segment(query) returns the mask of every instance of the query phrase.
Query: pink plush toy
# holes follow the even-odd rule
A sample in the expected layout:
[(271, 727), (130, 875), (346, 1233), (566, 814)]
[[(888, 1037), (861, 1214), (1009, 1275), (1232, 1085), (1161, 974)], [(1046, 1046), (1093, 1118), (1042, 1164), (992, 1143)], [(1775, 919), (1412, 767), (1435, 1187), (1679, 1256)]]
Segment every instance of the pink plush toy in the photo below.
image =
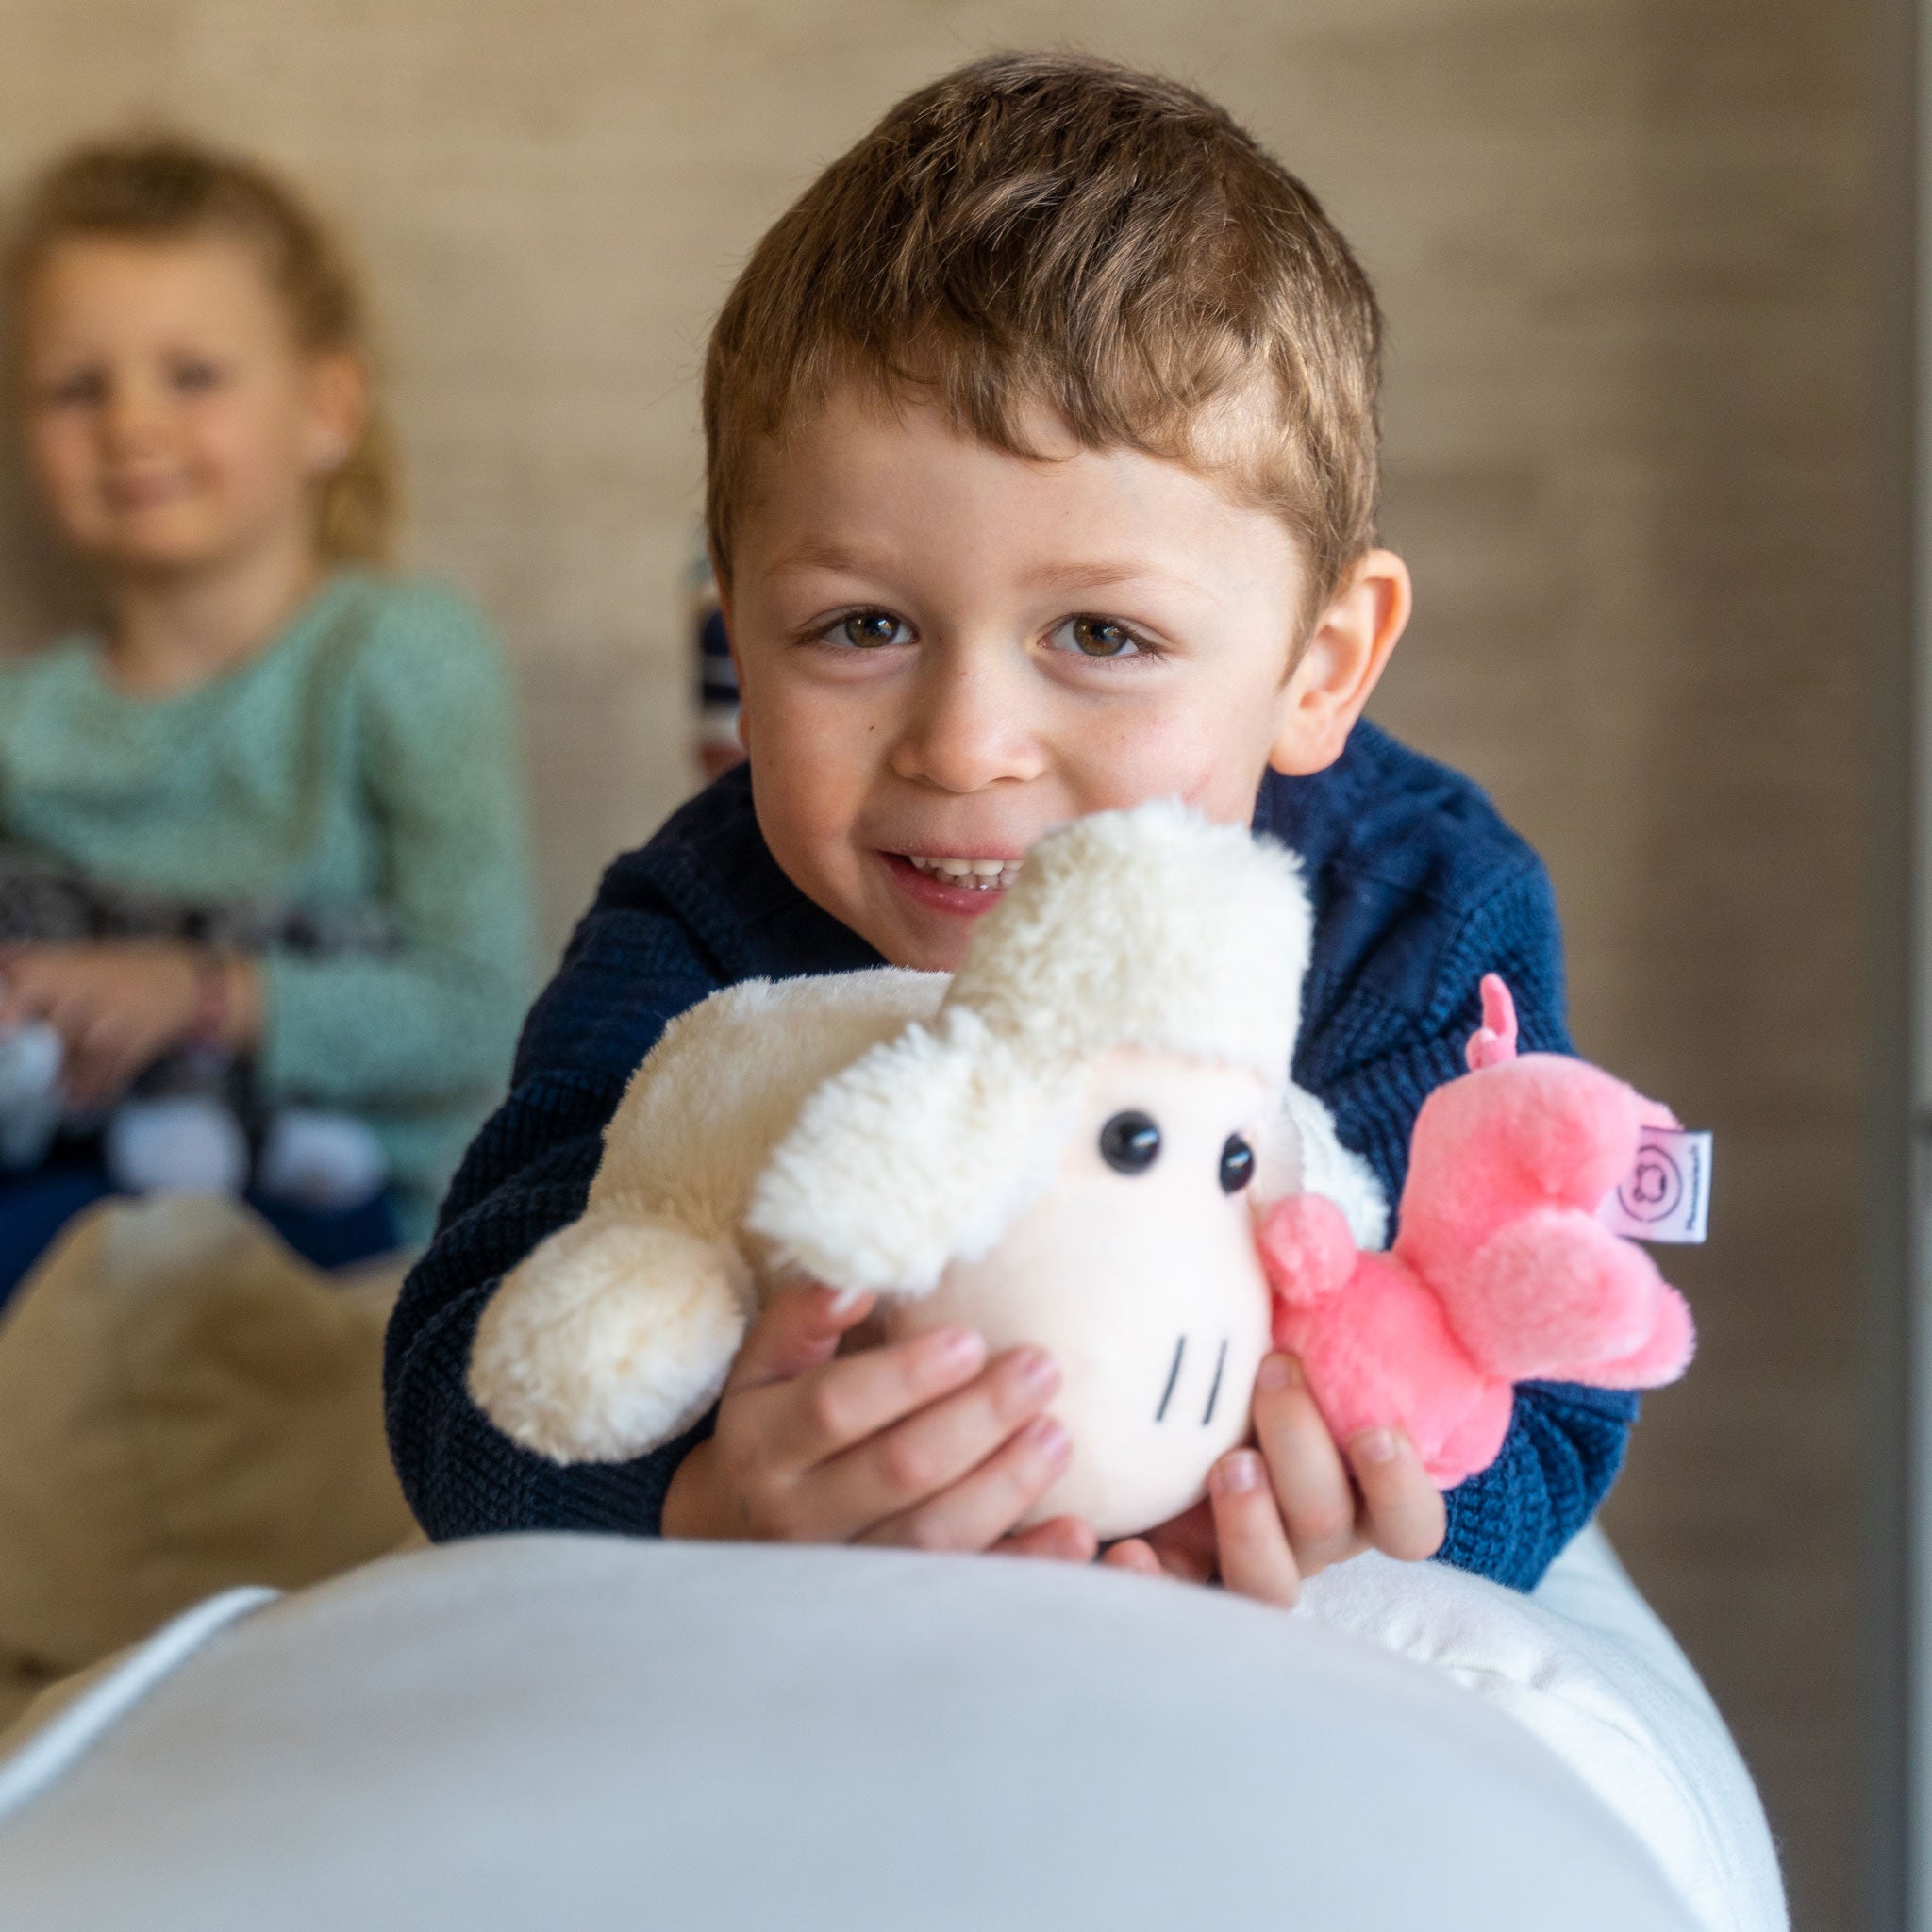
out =
[(1258, 1231), (1264, 1266), (1276, 1293), (1274, 1341), (1299, 1358), (1329, 1426), (1341, 1441), (1373, 1425), (1398, 1425), (1416, 1444), (1430, 1478), (1445, 1490), (1491, 1463), (1506, 1439), (1515, 1382), (1542, 1378), (1617, 1388), (1647, 1388), (1674, 1380), (1689, 1363), (1695, 1340), (1687, 1306), (1641, 1249), (1607, 1228), (1599, 1215), (1637, 1162), (1641, 1129), (1677, 1126), (1667, 1110), (1600, 1070), (1564, 1056), (1516, 1053), (1515, 1009), (1504, 983), (1492, 974), (1483, 982), (1484, 1024), (1468, 1044), (1469, 1074), (1438, 1089), (1423, 1106), (1414, 1129), (1397, 1241), (1386, 1253), (1358, 1253), (1340, 1211), (1319, 1193), (1291, 1194), (1271, 1207)]

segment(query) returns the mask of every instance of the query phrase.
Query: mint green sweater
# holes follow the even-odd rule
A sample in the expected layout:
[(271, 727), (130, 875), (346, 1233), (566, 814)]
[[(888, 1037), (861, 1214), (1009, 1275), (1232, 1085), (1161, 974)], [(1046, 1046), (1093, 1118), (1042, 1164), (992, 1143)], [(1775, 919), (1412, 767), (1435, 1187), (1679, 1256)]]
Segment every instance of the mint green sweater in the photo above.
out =
[(403, 937), (399, 951), (382, 956), (266, 957), (258, 1075), (266, 1098), (352, 1112), (371, 1124), (388, 1149), (408, 1235), (425, 1234), (437, 1198), (484, 1111), (501, 1095), (533, 970), (533, 922), (520, 754), (507, 674), (495, 641), (472, 609), (437, 586), (346, 572), (330, 579), (262, 654), (233, 673), (176, 696), (148, 700), (117, 693), (104, 679), (101, 640), (75, 635), (0, 672), (0, 835), (101, 878), (191, 899), (265, 898), (307, 906), (380, 902)]

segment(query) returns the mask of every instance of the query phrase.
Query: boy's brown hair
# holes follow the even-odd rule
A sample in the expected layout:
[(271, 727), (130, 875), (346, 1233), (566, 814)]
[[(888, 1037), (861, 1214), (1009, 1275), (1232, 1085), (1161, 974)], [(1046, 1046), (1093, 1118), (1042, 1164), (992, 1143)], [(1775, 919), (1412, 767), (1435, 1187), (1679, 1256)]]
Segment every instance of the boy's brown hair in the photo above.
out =
[(374, 387), (375, 373), (372, 325), (360, 275), (341, 237), (304, 195), (259, 162), (165, 131), (88, 143), (58, 158), (31, 188), (11, 234), (3, 267), (7, 356), (18, 376), (23, 308), (34, 274), (49, 253), (65, 240), (101, 238), (163, 242), (220, 236), (247, 247), (282, 303), (297, 342), (308, 353), (348, 353), (366, 364), (373, 383), (370, 414), (361, 436), (341, 465), (325, 478), (316, 499), (320, 555), (331, 562), (387, 562), (400, 512), (398, 467), (392, 436)]
[(704, 381), (708, 530), (719, 570), (729, 578), (733, 539), (761, 443), (780, 437), (844, 380), (935, 399), (957, 425), (999, 449), (1027, 457), (1026, 414), (1045, 405), (1086, 449), (1132, 448), (1225, 477), (1245, 499), (1280, 514), (1304, 547), (1311, 620), (1375, 535), (1380, 314), (1365, 274), (1310, 193), (1211, 101), (1180, 84), (1081, 56), (1007, 54), (974, 61), (909, 96), (824, 174), (762, 240), (726, 300), (711, 337)]

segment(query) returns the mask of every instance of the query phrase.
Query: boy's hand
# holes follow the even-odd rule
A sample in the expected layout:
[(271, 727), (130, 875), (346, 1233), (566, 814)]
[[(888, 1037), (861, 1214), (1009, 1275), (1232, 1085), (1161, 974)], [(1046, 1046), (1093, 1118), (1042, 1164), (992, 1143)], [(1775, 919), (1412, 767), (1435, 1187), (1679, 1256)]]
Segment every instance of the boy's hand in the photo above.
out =
[(1202, 1583), (1218, 1577), (1228, 1590), (1284, 1607), (1293, 1606), (1304, 1579), (1371, 1546), (1403, 1560), (1422, 1560), (1439, 1549), (1447, 1526), (1444, 1500), (1424, 1473), (1412, 1444), (1396, 1430), (1367, 1430), (1343, 1450), (1333, 1441), (1292, 1357), (1271, 1355), (1258, 1373), (1253, 1407), (1257, 1448), (1233, 1450), (1214, 1466), (1206, 1502), (1151, 1533), (1113, 1546), (1105, 1559), (1115, 1566)]
[(988, 1363), (984, 1340), (968, 1330), (949, 1328), (841, 1357), (839, 1341), (871, 1313), (872, 1296), (841, 1303), (829, 1288), (780, 1291), (745, 1337), (721, 1400), (714, 1433), (680, 1463), (666, 1496), (662, 1526), (667, 1537), (898, 1544), (933, 1550), (975, 1551), (1001, 1545), (1016, 1553), (1086, 1559), (1094, 1550), (1091, 1529), (1059, 1518), (1015, 1539), (1008, 1533), (1066, 1466), (1072, 1446), (1064, 1428), (1042, 1412), (1060, 1384), (1058, 1369), (1039, 1349), (1017, 1350)]

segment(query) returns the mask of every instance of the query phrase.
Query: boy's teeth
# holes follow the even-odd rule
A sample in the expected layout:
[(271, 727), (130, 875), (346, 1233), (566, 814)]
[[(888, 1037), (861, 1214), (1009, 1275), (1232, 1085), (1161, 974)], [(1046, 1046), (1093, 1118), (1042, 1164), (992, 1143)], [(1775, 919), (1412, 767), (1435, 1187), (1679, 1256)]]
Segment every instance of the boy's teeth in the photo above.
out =
[(908, 861), (917, 869), (947, 883), (981, 891), (1000, 890), (1011, 883), (1019, 869), (1018, 861), (1009, 861), (907, 855)]

